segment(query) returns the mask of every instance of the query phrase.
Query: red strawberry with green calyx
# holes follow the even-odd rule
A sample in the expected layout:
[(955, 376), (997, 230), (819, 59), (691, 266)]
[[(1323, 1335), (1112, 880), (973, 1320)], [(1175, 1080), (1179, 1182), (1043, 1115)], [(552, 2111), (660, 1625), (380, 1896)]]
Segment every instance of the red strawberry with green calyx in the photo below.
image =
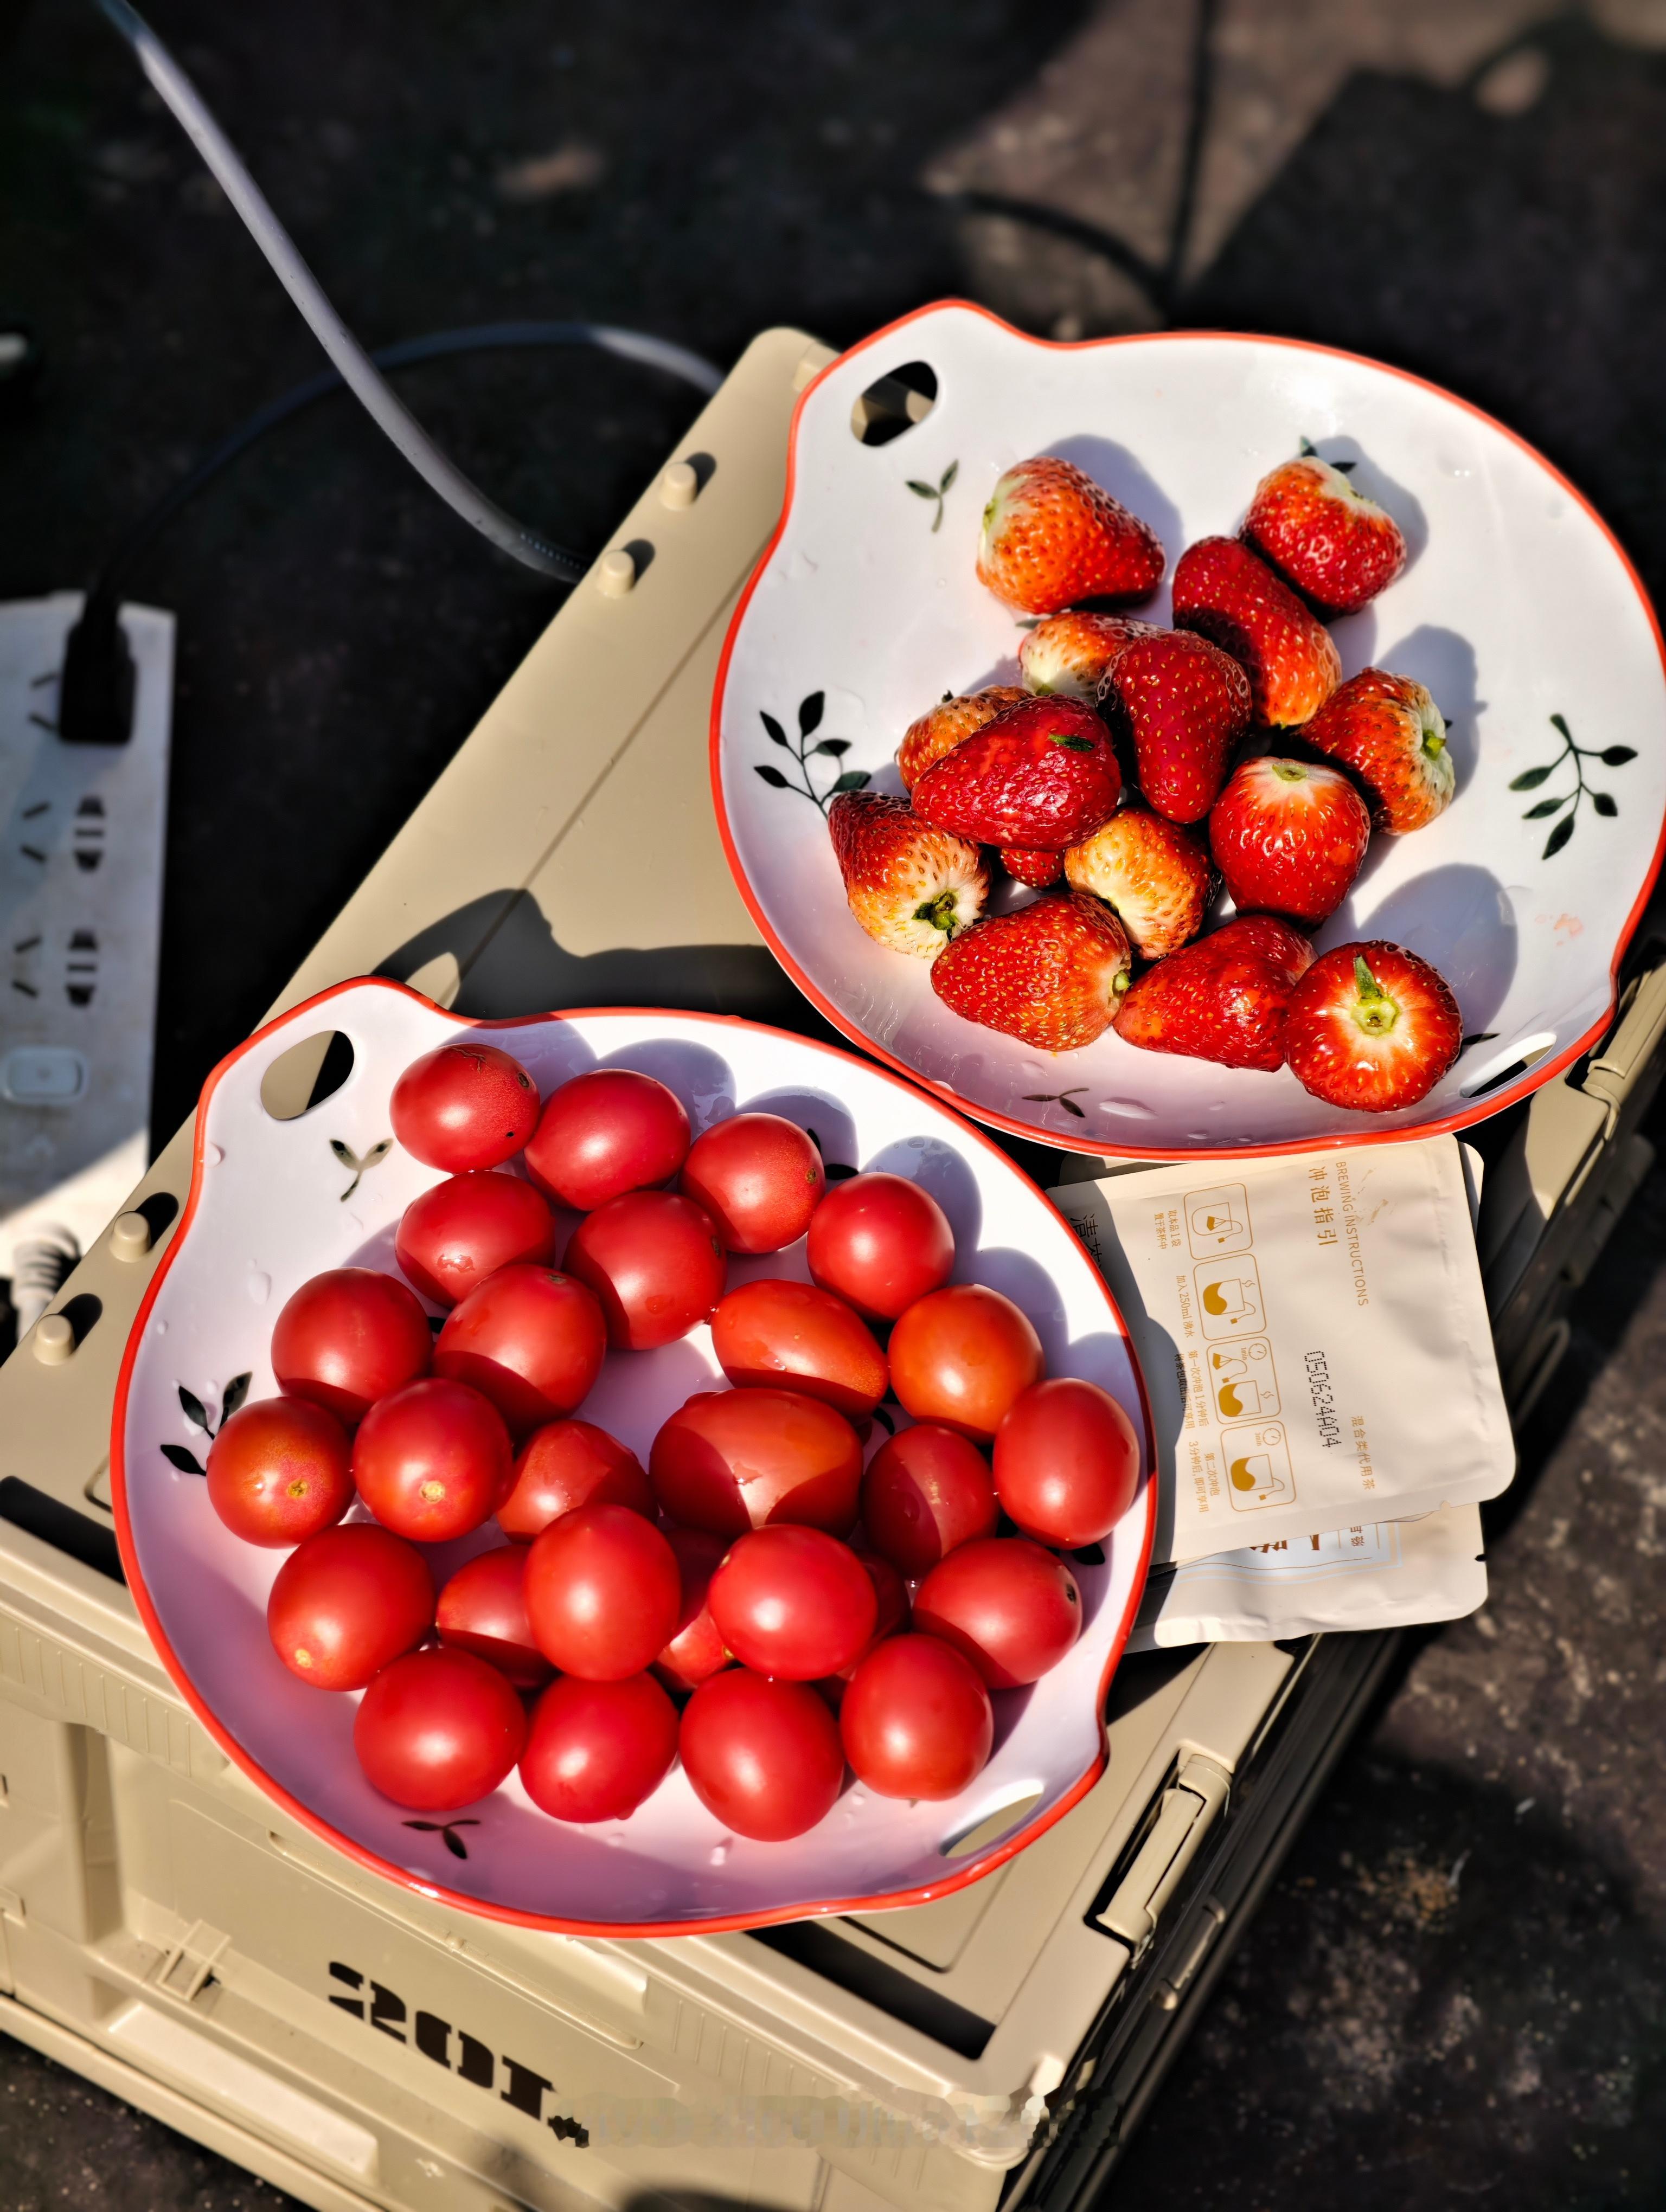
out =
[(1256, 720), (1277, 727), (1304, 723), (1314, 715), (1341, 679), (1341, 664), (1336, 644), (1305, 605), (1250, 547), (1235, 539), (1216, 537), (1199, 540), (1180, 557), (1172, 582), (1175, 626), (1207, 637), (1241, 663), (1250, 678)]
[(1341, 904), (1359, 872), (1369, 842), (1371, 822), (1365, 803), (1347, 777), (1337, 769), (1266, 756), (1243, 763), (1231, 776), (1209, 815), (1209, 837), (1213, 857), (1233, 902), (1240, 911), (1272, 910), (1310, 927), (1322, 921)]
[(1121, 798), (1121, 775), (1104, 724), (1083, 702), (1064, 697), (1035, 697), (1012, 706), (933, 764), (913, 787), (912, 808), (921, 821), (968, 840), (1023, 852), (1061, 852), (1108, 819)]
[(1311, 945), (1292, 925), (1271, 915), (1251, 915), (1237, 919), (1156, 963), (1128, 990), (1116, 1017), (1116, 1031), (1126, 1042), (1146, 1049), (1196, 1057), (1233, 1067), (1273, 1072), (1283, 1065), (1286, 1017), (1293, 988), (1313, 960)]
[(1122, 992), (1127, 989), (1131, 958), (1127, 936), (1114, 914), (1092, 896), (1068, 893), (1045, 896), (1009, 914), (984, 917), (944, 949), (931, 969), (932, 988), (945, 1006), (964, 1018), (1053, 1053), (1076, 1049), (1093, 1042), (1110, 1024)]
[(1274, 469), (1258, 486), (1241, 533), (1322, 617), (1335, 617), (1359, 610), (1397, 576), (1408, 558), (1405, 539), (1391, 514), (1357, 489), (1346, 469), (1327, 461), (1304, 443), (1302, 455)]
[(1450, 1071), (1462, 1050), (1462, 1019), (1450, 988), (1432, 965), (1398, 945), (1379, 940), (1343, 945), (1316, 961), (1291, 994), (1284, 1036), (1288, 1065), (1306, 1090), (1331, 1104), (1362, 1112), (1387, 1112), (1418, 1103)]
[(1001, 475), (984, 510), (977, 563), (978, 578), (1008, 606), (1023, 614), (1050, 614), (1088, 599), (1142, 599), (1155, 589), (1166, 563), (1164, 549), (1151, 528), (1070, 461), (1046, 455), (1018, 463)]

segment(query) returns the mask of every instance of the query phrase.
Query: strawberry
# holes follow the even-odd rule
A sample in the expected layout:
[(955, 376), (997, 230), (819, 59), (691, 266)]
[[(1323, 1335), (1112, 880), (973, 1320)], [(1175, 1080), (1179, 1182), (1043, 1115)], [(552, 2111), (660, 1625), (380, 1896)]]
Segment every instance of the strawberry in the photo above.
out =
[(1408, 556), (1404, 538), (1390, 514), (1357, 489), (1346, 472), (1307, 448), (1300, 458), (1284, 463), (1261, 480), (1241, 534), (1322, 616), (1332, 617), (1359, 611), (1399, 574)]
[(1119, 1036), (1143, 1048), (1201, 1058), (1234, 1067), (1274, 1071), (1283, 1065), (1286, 1012), (1293, 986), (1313, 961), (1312, 947), (1292, 926), (1270, 915), (1242, 916), (1152, 967), (1127, 991), (1115, 1020)]
[(983, 513), (977, 568), (978, 578), (1004, 603), (1019, 613), (1050, 614), (1087, 599), (1142, 599), (1154, 590), (1164, 572), (1166, 556), (1153, 531), (1070, 461), (1042, 456), (1018, 464), (1000, 476)]
[(1121, 775), (1107, 732), (1097, 714), (1079, 700), (1025, 696), (935, 763), (921, 778), (911, 794), (915, 811), (925, 822), (977, 842), (1018, 848), (1063, 851), (1110, 817), (1120, 798)]
[(1033, 888), (1044, 888), (1058, 879), (1063, 870), (1062, 854), (1059, 851), (1007, 847), (1001, 849), (998, 856), (1002, 865), (1014, 878)]
[(896, 755), (904, 788), (911, 792), (915, 784), (933, 762), (980, 729), (1006, 707), (1017, 703), (1028, 695), (1022, 687), (1001, 685), (964, 695), (945, 694), (943, 699), (910, 725)]
[(1462, 1048), (1462, 1021), (1456, 999), (1436, 969), (1404, 948), (1380, 940), (1338, 946), (1315, 962), (1291, 994), (1284, 1036), (1288, 1065), (1308, 1091), (1332, 1104), (1364, 1112), (1387, 1112), (1423, 1099), (1453, 1065)]
[(976, 847), (920, 822), (905, 800), (865, 791), (841, 793), (829, 809), (829, 826), (852, 913), (868, 935), (888, 948), (933, 961), (955, 935), (976, 921), (988, 896), (988, 873)]
[(1175, 625), (1206, 636), (1239, 661), (1249, 673), (1257, 721), (1280, 727), (1304, 722), (1317, 711), (1341, 679), (1341, 659), (1335, 642), (1307, 607), (1250, 548), (1231, 538), (1215, 537), (1199, 540), (1181, 556), (1172, 581)]
[(1043, 897), (1009, 914), (986, 916), (950, 945), (932, 969), (932, 988), (952, 1012), (1050, 1052), (1073, 1050), (1091, 1043), (1108, 1028), (1120, 995), (1128, 987), (1130, 957), (1127, 937), (1115, 915), (1095, 899), (1073, 893)]
[(1184, 630), (1158, 631), (1128, 644), (1113, 663), (1104, 689), (1107, 705), (1114, 701), (1131, 734), (1140, 791), (1154, 811), (1176, 821), (1194, 822), (1206, 815), (1221, 787), (1232, 750), (1248, 726), (1251, 702), (1250, 684), (1237, 661), (1207, 640)]
[(1115, 910), (1141, 957), (1157, 961), (1197, 935), (1213, 881), (1209, 859), (1191, 832), (1164, 817), (1136, 807), (1125, 807), (1097, 830), (1064, 854), (1064, 873), (1072, 887), (1099, 896)]
[(1136, 637), (1155, 634), (1156, 626), (1135, 617), (1076, 611), (1048, 617), (1027, 633), (1018, 647), (1018, 659), (1025, 683), (1031, 693), (1073, 695), (1091, 702), (1097, 697), (1103, 678), (1122, 649)]
[(1402, 834), (1427, 825), (1450, 805), (1455, 789), (1455, 769), (1446, 739), (1446, 725), (1426, 687), (1414, 680), (1369, 667), (1340, 687), (1301, 732), (1304, 740), (1352, 771), (1365, 789), (1377, 827)]
[(1236, 769), (1208, 817), (1210, 845), (1228, 891), (1240, 911), (1269, 909), (1310, 927), (1324, 920), (1341, 904), (1358, 874), (1369, 842), (1371, 825), (1367, 810), (1346, 775), (1328, 768), (1271, 757), (1249, 760)]

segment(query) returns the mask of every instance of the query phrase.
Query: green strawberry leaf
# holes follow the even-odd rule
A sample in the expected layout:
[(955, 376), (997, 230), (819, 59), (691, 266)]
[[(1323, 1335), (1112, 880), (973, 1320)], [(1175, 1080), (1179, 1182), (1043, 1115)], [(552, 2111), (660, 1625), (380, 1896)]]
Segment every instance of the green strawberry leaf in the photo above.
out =
[(1535, 788), (1548, 778), (1553, 769), (1554, 763), (1528, 770), (1511, 781), (1508, 787), (1513, 791), (1525, 791)]
[(1050, 741), (1061, 748), (1079, 751), (1091, 752), (1095, 750), (1093, 741), (1083, 736), (1055, 733), (1050, 733)]
[(173, 1467), (180, 1472), (201, 1475), (206, 1472), (189, 1450), (183, 1447), (163, 1443), (160, 1448), (163, 1455)]
[(849, 749), (851, 741), (834, 738), (821, 741), (810, 750), (812, 757), (820, 754), (841, 758)]
[(783, 727), (774, 717), (766, 712), (761, 712), (760, 718), (771, 740), (779, 745), (785, 746), (789, 743)]
[(1618, 810), (1616, 803), (1610, 793), (1591, 791), (1590, 795), (1593, 807), (1596, 813), (1605, 817), (1612, 818), (1617, 816)]
[(848, 770), (842, 774), (832, 787), (832, 793), (836, 794), (845, 792), (860, 790), (866, 787), (871, 780), (871, 772), (860, 770)]
[(755, 771), (764, 781), (774, 788), (785, 789), (789, 787), (787, 779), (781, 771), (771, 765), (754, 763)]
[(1528, 821), (1547, 817), (1559, 811), (1573, 794), (1570, 793), (1565, 796), (1540, 801), (1525, 811), (1522, 818)]
[(1610, 767), (1622, 765), (1636, 757), (1636, 749), (1628, 746), (1617, 744), (1603, 749), (1598, 757), (1603, 764)]
[(800, 702), (798, 717), (800, 737), (808, 737), (821, 723), (824, 708), (824, 692), (816, 691), (809, 695)]
[(1574, 817), (1569, 814), (1554, 825), (1547, 842), (1542, 856), (1547, 859), (1552, 857), (1564, 848), (1572, 836), (1574, 824)]

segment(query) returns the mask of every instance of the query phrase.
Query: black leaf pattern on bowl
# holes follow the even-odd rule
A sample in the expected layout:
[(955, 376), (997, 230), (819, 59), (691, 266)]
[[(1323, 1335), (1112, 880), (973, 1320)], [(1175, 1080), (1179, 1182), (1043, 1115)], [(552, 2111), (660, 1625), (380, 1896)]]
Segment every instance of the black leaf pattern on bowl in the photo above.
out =
[(469, 1855), (465, 1843), (457, 1831), (462, 1828), (481, 1825), (477, 1819), (470, 1817), (445, 1822), (436, 1822), (421, 1820), (408, 1820), (402, 1824), (409, 1829), (423, 1832), (440, 1834), (447, 1850), (456, 1858), (466, 1860)]
[(1588, 798), (1596, 816), (1611, 819), (1618, 816), (1618, 804), (1611, 793), (1594, 789), (1586, 782), (1584, 762), (1593, 759), (1609, 768), (1619, 768), (1636, 758), (1636, 749), (1619, 744), (1602, 748), (1585, 748), (1574, 742), (1564, 715), (1555, 712), (1548, 719), (1563, 740), (1561, 750), (1550, 763), (1529, 769), (1513, 778), (1508, 787), (1516, 793), (1536, 790), (1568, 761), (1572, 763), (1576, 781), (1572, 790), (1539, 800), (1524, 811), (1523, 820), (1541, 820), (1560, 815), (1549, 833), (1541, 857), (1547, 860), (1561, 851), (1572, 839), (1580, 802)]
[[(223, 1389), (218, 1415), (211, 1419), (204, 1401), (184, 1385), (175, 1385), (179, 1401), (186, 1420), (212, 1441), (230, 1418), (242, 1407), (252, 1382), (252, 1371), (246, 1371), (232, 1378)], [(182, 1446), (163, 1443), (159, 1447), (163, 1455), (178, 1471), (203, 1476), (207, 1472), (191, 1450)]]
[(339, 1162), (354, 1171), (351, 1183), (338, 1194), (343, 1202), (352, 1196), (357, 1188), (364, 1173), (380, 1164), (391, 1151), (394, 1140), (391, 1136), (380, 1140), (361, 1157), (342, 1140), (332, 1139), (329, 1140), (331, 1150)]
[(799, 769), (798, 781), (771, 763), (753, 763), (755, 771), (771, 788), (791, 791), (809, 799), (824, 815), (832, 799), (842, 793), (865, 788), (871, 780), (870, 771), (842, 769), (824, 789), (818, 789), (810, 763), (821, 757), (836, 765), (850, 749), (851, 740), (839, 738), (821, 738), (812, 744), (825, 714), (825, 694), (818, 690), (806, 696), (798, 709), (798, 736), (795, 743), (775, 717), (760, 709), (760, 719), (772, 744), (785, 750)]

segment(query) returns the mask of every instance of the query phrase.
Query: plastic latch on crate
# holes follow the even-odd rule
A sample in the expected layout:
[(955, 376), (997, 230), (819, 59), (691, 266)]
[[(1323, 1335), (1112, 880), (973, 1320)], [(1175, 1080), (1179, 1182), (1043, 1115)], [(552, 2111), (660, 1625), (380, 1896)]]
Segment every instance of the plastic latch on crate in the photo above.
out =
[(1094, 1923), (1128, 1946), (1133, 1959), (1138, 1959), (1149, 1946), (1164, 1909), (1228, 1801), (1231, 1778), (1218, 1763), (1195, 1753), (1186, 1755), (1158, 1801), (1155, 1818), (1112, 1896), (1093, 1916)]

